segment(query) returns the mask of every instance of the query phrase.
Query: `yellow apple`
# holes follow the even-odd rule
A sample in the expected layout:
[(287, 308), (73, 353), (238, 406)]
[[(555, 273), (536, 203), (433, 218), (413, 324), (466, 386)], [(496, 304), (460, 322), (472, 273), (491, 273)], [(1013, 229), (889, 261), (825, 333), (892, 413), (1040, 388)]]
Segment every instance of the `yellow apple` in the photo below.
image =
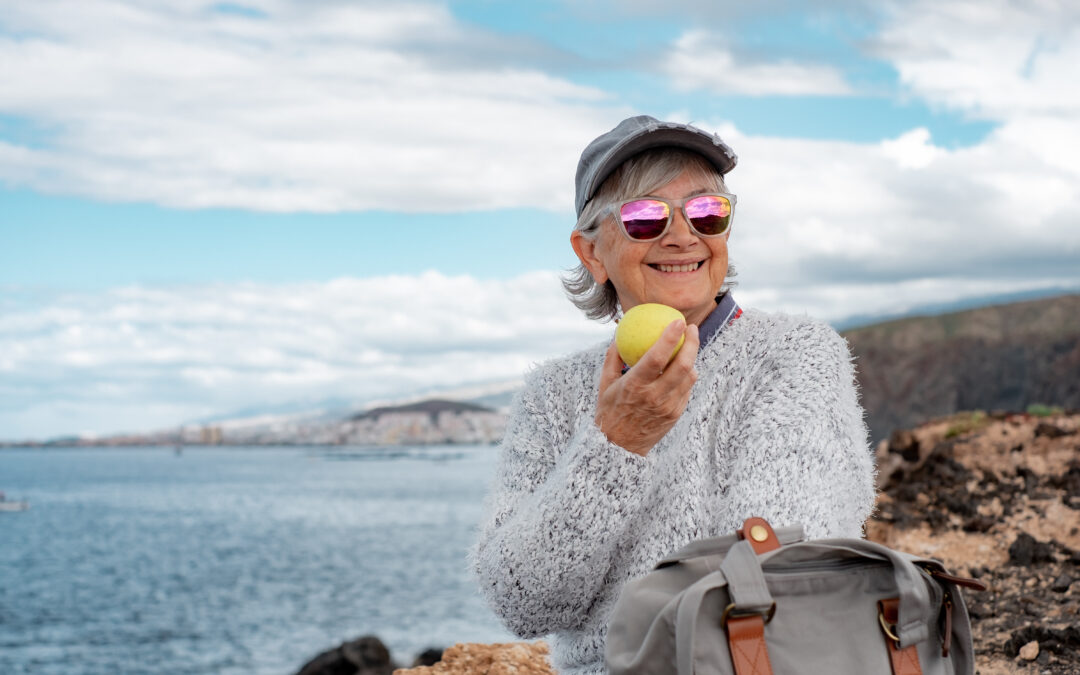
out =
[[(630, 366), (634, 366), (659, 338), (664, 330), (671, 322), (685, 319), (681, 311), (666, 305), (655, 303), (645, 303), (633, 307), (625, 313), (616, 328), (615, 339), (618, 352), (625, 363)], [(683, 344), (684, 338), (680, 337), (679, 341), (667, 362), (674, 358)]]

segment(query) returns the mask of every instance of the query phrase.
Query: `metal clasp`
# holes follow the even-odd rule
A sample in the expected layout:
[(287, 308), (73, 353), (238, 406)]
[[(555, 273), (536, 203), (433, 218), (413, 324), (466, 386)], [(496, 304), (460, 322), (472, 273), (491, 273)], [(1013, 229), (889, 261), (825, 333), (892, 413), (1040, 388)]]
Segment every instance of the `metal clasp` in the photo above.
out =
[(895, 624), (889, 624), (885, 618), (884, 612), (879, 610), (879, 622), (887, 637), (894, 641), (898, 650), (900, 647), (900, 638), (894, 634), (893, 629), (895, 628)]
[(759, 615), (764, 617), (764, 623), (769, 624), (775, 615), (776, 607), (776, 602), (774, 601), (768, 610), (762, 611), (755, 611), (735, 610), (736, 606), (733, 602), (727, 606), (724, 611), (721, 618), (721, 626), (726, 630), (728, 620), (734, 618), (742, 618)]

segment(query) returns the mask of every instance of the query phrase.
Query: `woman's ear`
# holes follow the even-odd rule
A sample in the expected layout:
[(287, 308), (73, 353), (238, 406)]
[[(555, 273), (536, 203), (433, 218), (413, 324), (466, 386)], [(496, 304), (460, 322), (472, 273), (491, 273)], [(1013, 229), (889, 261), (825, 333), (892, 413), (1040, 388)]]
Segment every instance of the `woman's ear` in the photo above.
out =
[(597, 239), (591, 239), (578, 230), (574, 230), (571, 234), (571, 244), (576, 255), (593, 277), (595, 282), (599, 285), (603, 285), (608, 279), (605, 267), (600, 259), (596, 254)]

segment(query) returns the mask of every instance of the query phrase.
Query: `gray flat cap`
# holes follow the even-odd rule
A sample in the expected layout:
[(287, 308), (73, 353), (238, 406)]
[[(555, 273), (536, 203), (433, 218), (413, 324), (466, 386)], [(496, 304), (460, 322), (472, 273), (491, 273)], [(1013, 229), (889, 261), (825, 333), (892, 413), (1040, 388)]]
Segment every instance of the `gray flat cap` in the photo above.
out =
[(584, 149), (578, 164), (576, 176), (576, 213), (580, 216), (586, 203), (592, 198), (599, 187), (623, 162), (642, 151), (660, 147), (673, 147), (686, 149), (700, 154), (712, 163), (723, 176), (735, 167), (737, 158), (733, 150), (717, 136), (687, 124), (660, 122), (651, 116), (641, 115), (624, 120), (612, 130), (595, 139)]

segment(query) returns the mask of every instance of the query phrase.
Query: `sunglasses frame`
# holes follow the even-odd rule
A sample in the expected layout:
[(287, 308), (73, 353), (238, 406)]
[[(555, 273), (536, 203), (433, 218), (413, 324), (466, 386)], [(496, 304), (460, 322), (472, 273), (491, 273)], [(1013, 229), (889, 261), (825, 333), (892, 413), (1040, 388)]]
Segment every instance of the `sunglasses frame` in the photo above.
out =
[[(675, 200), (649, 196), (632, 198), (611, 204), (606, 212), (614, 215), (622, 233), (628, 240), (638, 243), (648, 243), (656, 241), (664, 237), (667, 233), (673, 221), (676, 208), (681, 211), (685, 220), (693, 233), (700, 237), (709, 238), (724, 236), (731, 231), (737, 198), (734, 194), (719, 192), (709, 192), (687, 196), (682, 199)], [(647, 239), (639, 239), (631, 236), (622, 220), (621, 211), (625, 205), (636, 201), (656, 201), (664, 203), (669, 207), (667, 222), (660, 234), (655, 237)], [(688, 201), (703, 197), (722, 197), (728, 200), (730, 207), (727, 226), (722, 232), (715, 234), (706, 234), (699, 231), (693, 224), (686, 212), (685, 206)]]

